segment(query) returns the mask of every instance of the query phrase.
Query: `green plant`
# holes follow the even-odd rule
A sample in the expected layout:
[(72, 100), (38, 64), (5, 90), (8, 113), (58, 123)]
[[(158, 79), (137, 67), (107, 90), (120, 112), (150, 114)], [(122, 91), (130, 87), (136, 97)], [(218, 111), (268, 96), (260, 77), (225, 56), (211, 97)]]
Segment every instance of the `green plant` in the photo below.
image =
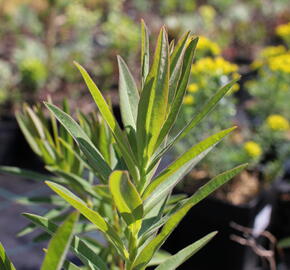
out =
[[(235, 80), (222, 87), (213, 96), (174, 138), (169, 138), (168, 135), (178, 116), (186, 90), (195, 49), (198, 39), (193, 39), (188, 32), (181, 38), (175, 46), (169, 45), (166, 29), (162, 28), (158, 38), (153, 62), (150, 67), (149, 38), (146, 25), (142, 22), (141, 79), (139, 88), (123, 59), (118, 56), (120, 105), (124, 130), (122, 130), (115, 118), (110, 107), (89, 75), (81, 65), (75, 63), (83, 77), (98, 108), (103, 122), (111, 139), (98, 137), (96, 144), (90, 135), (95, 133), (95, 122), (86, 125), (78, 124), (67, 112), (50, 103), (45, 103), (48, 109), (73, 138), (75, 142), (75, 152), (81, 154), (81, 160), (97, 179), (88, 182), (80, 176), (77, 181), (63, 176), (62, 180), (68, 179), (66, 183), (60, 183), (59, 178), (48, 178), (52, 181), (46, 182), (51, 189), (67, 202), (66, 207), (70, 205), (82, 214), (70, 246), (71, 250), (83, 263), (87, 269), (123, 269), (130, 270), (144, 269), (150, 265), (158, 265), (155, 269), (175, 269), (208, 242), (216, 233), (211, 233), (174, 255), (162, 254), (160, 248), (181, 220), (192, 207), (244, 169), (246, 165), (242, 165), (216, 176), (190, 197), (171, 195), (172, 190), (195, 165), (221, 140), (235, 128), (226, 129), (208, 137), (190, 148), (160, 173), (155, 173), (162, 158), (176, 142), (189, 134), (215, 106), (220, 99), (229, 92)], [(48, 233), (53, 235), (60, 230), (56, 220), (31, 214), (24, 215), (37, 226), (42, 228)], [(100, 232), (106, 240), (105, 244), (83, 234), (87, 218), (92, 224), (91, 228)], [(64, 269), (81, 269), (70, 262)], [(31, 117), (33, 123), (39, 126), (37, 121)], [(50, 147), (55, 153), (57, 145)], [(3, 168), (8, 172), (9, 168)]]

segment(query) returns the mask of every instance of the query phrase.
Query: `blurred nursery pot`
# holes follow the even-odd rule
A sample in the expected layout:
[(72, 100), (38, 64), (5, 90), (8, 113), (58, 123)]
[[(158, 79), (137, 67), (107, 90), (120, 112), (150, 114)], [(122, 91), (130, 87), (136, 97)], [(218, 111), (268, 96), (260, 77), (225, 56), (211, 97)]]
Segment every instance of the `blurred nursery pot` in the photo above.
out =
[[(195, 240), (215, 228), (220, 232), (208, 245), (195, 256), (193, 260), (189, 260), (184, 264), (182, 269), (189, 270), (193, 264), (200, 270), (214, 269), (233, 270), (252, 269), (258, 262), (258, 258), (251, 250), (231, 240), (231, 234), (240, 235), (240, 233), (230, 226), (231, 222), (251, 228), (267, 226), (270, 221), (270, 216), (274, 197), (274, 193), (272, 189), (267, 190), (262, 188), (260, 184), (261, 175), (255, 171), (247, 170), (235, 178), (219, 192), (199, 203), (195, 208), (191, 210), (180, 224), (172, 235), (164, 245), (165, 251), (174, 252), (185, 245)], [(207, 173), (203, 171), (193, 171), (187, 178), (185, 183), (192, 183), (183, 186), (182, 193), (192, 194), (203, 184), (208, 181)], [(244, 190), (250, 182), (254, 182), (254, 187)], [(175, 190), (177, 194), (181, 190)], [(198, 184), (191, 184), (194, 182)], [(207, 260), (204, 259), (206, 255)]]
[(28, 169), (33, 169), (39, 171), (43, 171), (43, 164), (38, 157), (34, 154), (23, 135), (15, 118), (13, 117), (3, 117), (2, 119), (0, 118), (0, 165), (19, 166)]
[(15, 156), (17, 150), (15, 147), (18, 138), (20, 134), (20, 132), (17, 124), (14, 118), (5, 118), (1, 119), (0, 117), (0, 164), (4, 164), (6, 165), (12, 162)]

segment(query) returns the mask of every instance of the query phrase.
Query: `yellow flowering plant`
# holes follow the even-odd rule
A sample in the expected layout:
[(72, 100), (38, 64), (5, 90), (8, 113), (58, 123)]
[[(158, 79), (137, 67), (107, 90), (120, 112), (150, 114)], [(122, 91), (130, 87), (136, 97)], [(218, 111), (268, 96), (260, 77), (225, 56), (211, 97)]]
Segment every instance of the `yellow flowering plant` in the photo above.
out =
[(257, 124), (263, 122), (269, 115), (273, 114), (290, 115), (290, 109), (289, 105), (290, 95), (290, 51), (284, 46), (281, 45), (277, 46), (271, 46), (267, 47), (261, 51), (256, 61), (253, 62), (252, 67), (257, 73), (257, 79), (249, 81), (245, 84), (247, 90), (253, 98), (254, 102), (248, 104), (247, 109), (251, 118), (256, 119)]
[[(257, 58), (253, 63), (252, 68), (257, 74), (255, 79), (247, 82), (244, 86), (252, 97), (251, 102), (247, 102), (246, 110), (251, 121), (250, 126), (254, 138), (259, 141), (264, 153), (264, 158), (262, 165), (265, 177), (269, 180), (274, 180), (282, 171), (283, 165), (290, 154), (289, 127), (290, 106), (289, 108), (290, 92), (290, 50), (283, 45), (269, 46), (261, 50)], [(281, 31), (281, 27), (276, 29), (277, 34), (281, 36), (286, 30)]]
[(261, 168), (263, 169), (264, 177), (266, 182), (272, 181), (274, 180), (283, 173), (284, 164), (290, 155), (290, 140), (289, 135), (290, 129), (289, 120), (281, 114), (271, 114), (268, 116), (257, 126), (253, 125), (252, 129), (255, 129), (255, 137), (259, 142), (262, 147), (264, 154), (264, 158), (261, 164)]

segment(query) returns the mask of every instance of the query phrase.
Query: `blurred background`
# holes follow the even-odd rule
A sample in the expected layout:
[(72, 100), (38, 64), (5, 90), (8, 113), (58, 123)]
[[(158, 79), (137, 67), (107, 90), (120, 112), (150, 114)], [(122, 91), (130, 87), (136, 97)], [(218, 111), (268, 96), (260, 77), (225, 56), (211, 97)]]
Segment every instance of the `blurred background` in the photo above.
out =
[[(46, 161), (40, 158), (27, 143), (15, 118), (16, 111), (24, 116), (28, 106), (42, 106), (41, 102), (50, 98), (58, 105), (66, 98), (73, 113), (77, 107), (84, 113), (92, 112), (95, 107), (82, 80), (73, 63), (77, 61), (87, 69), (106, 97), (111, 100), (114, 112), (119, 116), (118, 97), (118, 72), (116, 55), (121, 55), (126, 61), (135, 78), (139, 81), (140, 41), (140, 19), (145, 19), (151, 34), (150, 44), (154, 45), (160, 27), (166, 24), (170, 40), (178, 40), (187, 29), (199, 39), (187, 94), (184, 99), (184, 106), (172, 135), (178, 132), (222, 85), (241, 75), (241, 79), (234, 86), (231, 93), (223, 99), (216, 109), (199, 128), (177, 145), (168, 158), (179, 155), (191, 145), (220, 129), (236, 125), (236, 131), (222, 143), (191, 172), (175, 192), (190, 194), (214, 175), (244, 162), (249, 162), (248, 169), (219, 191), (192, 210), (164, 247), (168, 252), (174, 252), (214, 229), (221, 233), (205, 248), (179, 269), (190, 269), (194, 266), (196, 270), (219, 269), (249, 270), (258, 269), (290, 269), (290, 171), (290, 0), (207, 0), (166, 0), (0, 0), (0, 165), (9, 165), (44, 172)], [(19, 237), (15, 236), (28, 222), (19, 214), (23, 212), (44, 213), (51, 209), (51, 205), (26, 198), (49, 194), (48, 189), (41, 183), (26, 179), (2, 174), (0, 178), (0, 239), (18, 270), (38, 269), (43, 257), (42, 247), (46, 245), (45, 238), (38, 231)]]

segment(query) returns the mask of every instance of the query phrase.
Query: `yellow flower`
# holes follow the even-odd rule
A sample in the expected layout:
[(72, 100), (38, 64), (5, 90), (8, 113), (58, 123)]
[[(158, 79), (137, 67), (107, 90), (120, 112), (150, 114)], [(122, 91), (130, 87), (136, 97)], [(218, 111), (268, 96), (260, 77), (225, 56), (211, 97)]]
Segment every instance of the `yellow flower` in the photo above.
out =
[(253, 141), (249, 141), (244, 144), (244, 148), (248, 155), (254, 158), (258, 157), (262, 154), (262, 150), (260, 146), (260, 145)]
[(197, 51), (206, 52), (208, 51), (214, 55), (219, 55), (221, 52), (221, 50), (217, 43), (213, 42), (207, 38), (203, 36), (199, 36), (199, 39), (197, 45)]
[(186, 95), (184, 98), (183, 103), (186, 105), (190, 105), (194, 104), (194, 97), (190, 95)]
[(278, 45), (280, 46), (269, 46), (263, 49), (260, 53), (260, 57), (267, 59), (271, 57), (280, 55), (286, 53), (287, 50), (286, 49), (283, 45)]
[(198, 91), (198, 85), (195, 83), (191, 83), (188, 87), (188, 91), (192, 93), (194, 93)]
[(269, 58), (269, 68), (273, 71), (277, 71), (285, 73), (290, 73), (290, 52), (288, 51), (287, 53), (277, 56), (276, 56)]
[(198, 73), (203, 73), (211, 75), (228, 75), (232, 73), (236, 73), (238, 69), (238, 66), (227, 61), (224, 58), (220, 57), (213, 58), (209, 57), (206, 57), (199, 60), (195, 63), (192, 65), (191, 72), (195, 74)]
[(281, 36), (282, 37), (290, 36), (290, 21), (289, 23), (280, 25), (276, 28), (276, 31), (277, 35)]
[(285, 68), (284, 69), (283, 58), (286, 57), (286, 59), (289, 53), (286, 48), (282, 45), (278, 45), (280, 46), (269, 46), (263, 49), (259, 54), (259, 55), (258, 59), (254, 61), (251, 65), (252, 69), (257, 69), (261, 68), (265, 64), (270, 67), (273, 71), (279, 70), (283, 72), (284, 72)]
[(284, 131), (289, 129), (289, 123), (287, 119), (282, 116), (277, 114), (272, 114), (274, 115), (270, 115), (266, 120), (267, 124), (269, 127), (269, 128), (273, 130)]

